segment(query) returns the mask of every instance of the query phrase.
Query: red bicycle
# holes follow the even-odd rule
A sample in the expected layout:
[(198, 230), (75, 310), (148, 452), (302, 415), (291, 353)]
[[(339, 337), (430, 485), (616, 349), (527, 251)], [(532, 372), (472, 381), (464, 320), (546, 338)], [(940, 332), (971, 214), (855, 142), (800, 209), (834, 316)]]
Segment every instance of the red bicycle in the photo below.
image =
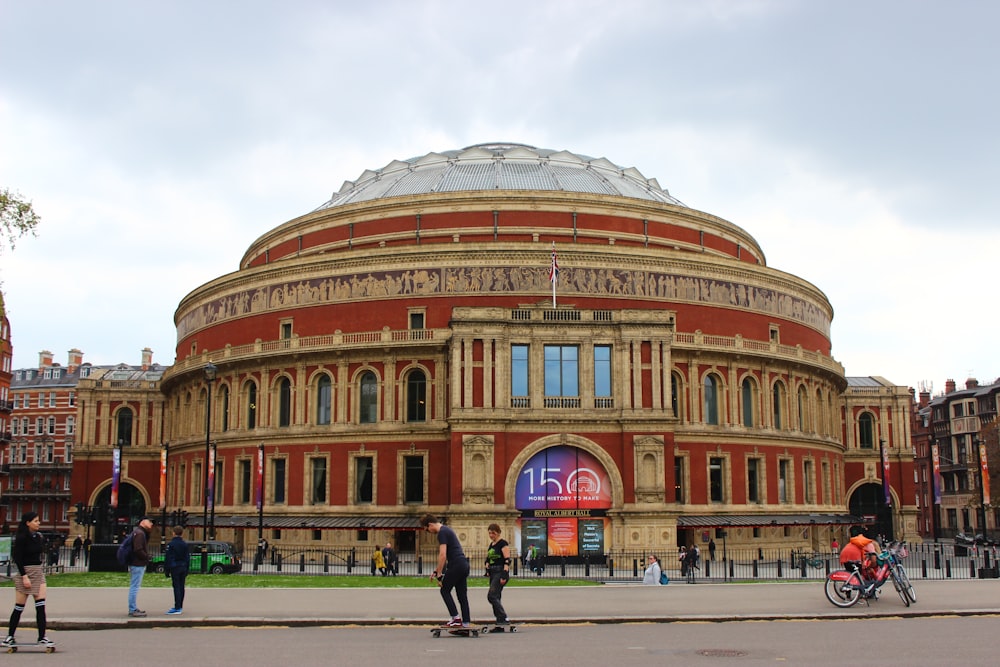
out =
[(905, 548), (895, 543), (875, 557), (877, 565), (874, 579), (864, 578), (862, 564), (858, 561), (850, 561), (845, 564), (847, 569), (831, 572), (825, 583), (825, 593), (830, 602), (838, 607), (847, 608), (852, 606), (862, 599), (869, 600), (878, 597), (885, 582), (891, 580), (896, 591), (906, 607), (910, 606), (911, 598), (915, 598), (915, 594), (911, 594), (912, 587), (902, 570), (899, 560)]

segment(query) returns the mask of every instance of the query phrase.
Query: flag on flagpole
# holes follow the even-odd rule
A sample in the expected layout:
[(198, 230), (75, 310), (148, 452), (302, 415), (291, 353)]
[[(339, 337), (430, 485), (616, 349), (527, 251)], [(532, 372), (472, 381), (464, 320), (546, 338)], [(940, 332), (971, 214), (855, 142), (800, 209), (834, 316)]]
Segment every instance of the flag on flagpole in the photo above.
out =
[(932, 447), (933, 478), (934, 504), (941, 505), (941, 487), (940, 458), (938, 446), (935, 442)]
[(550, 273), (549, 279), (552, 286), (552, 307), (556, 309), (556, 286), (558, 279), (559, 269), (556, 250), (554, 240), (552, 243)]
[(990, 484), (990, 480), (986, 447), (985, 443), (980, 442), (979, 446), (979, 450), (981, 470), (982, 502), (985, 507), (991, 505)]

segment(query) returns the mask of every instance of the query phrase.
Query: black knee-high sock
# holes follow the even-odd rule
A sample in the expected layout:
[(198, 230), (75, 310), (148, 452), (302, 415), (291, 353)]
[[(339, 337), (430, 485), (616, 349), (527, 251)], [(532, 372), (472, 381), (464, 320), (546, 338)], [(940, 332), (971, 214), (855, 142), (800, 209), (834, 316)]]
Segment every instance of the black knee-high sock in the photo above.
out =
[(23, 604), (15, 604), (11, 616), (10, 615), (8, 634), (10, 636), (14, 636), (16, 632), (24, 606)]
[(36, 621), (39, 639), (46, 637), (46, 603), (44, 598), (42, 599), (36, 599), (35, 603), (36, 617)]

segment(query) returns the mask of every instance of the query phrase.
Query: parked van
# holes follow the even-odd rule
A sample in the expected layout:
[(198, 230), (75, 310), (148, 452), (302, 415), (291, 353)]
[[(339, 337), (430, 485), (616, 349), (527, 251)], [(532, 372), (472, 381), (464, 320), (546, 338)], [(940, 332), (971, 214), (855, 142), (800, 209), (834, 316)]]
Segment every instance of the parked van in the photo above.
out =
[[(233, 544), (228, 542), (212, 541), (207, 542), (199, 541), (187, 542), (190, 551), (189, 566), (189, 573), (200, 573), (202, 569), (202, 557), (203, 549), (207, 544), (207, 572), (214, 574), (239, 572), (242, 568), (242, 562)], [(159, 554), (150, 559), (147, 569), (159, 573), (164, 573), (164, 554)]]

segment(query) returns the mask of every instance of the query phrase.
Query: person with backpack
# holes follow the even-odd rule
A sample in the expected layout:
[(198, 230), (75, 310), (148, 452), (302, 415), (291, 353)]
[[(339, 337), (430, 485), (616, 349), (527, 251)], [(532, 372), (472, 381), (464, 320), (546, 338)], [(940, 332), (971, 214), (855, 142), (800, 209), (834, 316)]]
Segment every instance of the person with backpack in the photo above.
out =
[(645, 570), (642, 583), (645, 585), (661, 585), (661, 569), (659, 560), (656, 556), (652, 554), (648, 556), (648, 564)]
[(148, 541), (153, 522), (149, 517), (142, 517), (133, 531), (125, 540), (131, 540), (131, 546), (124, 560), (128, 567), (130, 576), (128, 599), (128, 617), (145, 617), (147, 613), (137, 607), (137, 598), (149, 560)]
[(36, 512), (26, 512), (22, 516), (16, 532), (11, 552), (11, 559), (16, 566), (17, 574), (13, 577), (15, 585), (15, 605), (9, 621), (8, 634), (0, 645), (9, 648), (16, 647), (15, 635), (28, 595), (32, 596), (34, 600), (39, 645), (50, 647), (55, 645), (46, 635), (46, 584), (42, 559), (45, 548), (45, 540), (39, 531), (40, 519)]

